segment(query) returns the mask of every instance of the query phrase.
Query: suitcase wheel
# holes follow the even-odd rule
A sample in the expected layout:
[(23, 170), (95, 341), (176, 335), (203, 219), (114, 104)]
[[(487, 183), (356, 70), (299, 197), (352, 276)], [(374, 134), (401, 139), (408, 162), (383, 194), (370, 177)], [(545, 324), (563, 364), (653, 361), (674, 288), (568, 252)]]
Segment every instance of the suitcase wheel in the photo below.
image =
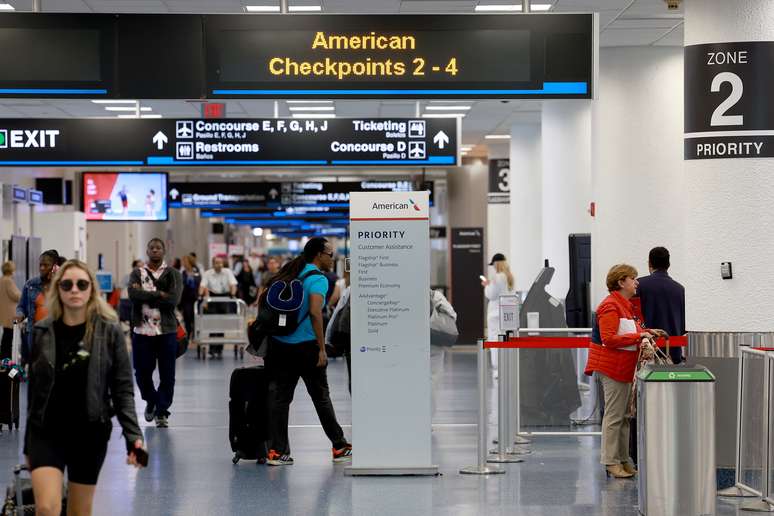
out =
[(235, 453), (232, 459), (232, 463), (235, 464), (236, 464), (240, 461), (240, 457), (241, 458), (239, 453)]

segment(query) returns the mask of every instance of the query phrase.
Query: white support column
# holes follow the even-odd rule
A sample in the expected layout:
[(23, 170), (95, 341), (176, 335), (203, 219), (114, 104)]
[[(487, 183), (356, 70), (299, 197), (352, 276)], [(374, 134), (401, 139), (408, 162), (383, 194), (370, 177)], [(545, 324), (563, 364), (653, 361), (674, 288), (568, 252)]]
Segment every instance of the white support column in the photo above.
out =
[(572, 233), (591, 233), (591, 218), (588, 210), (591, 197), (591, 100), (552, 100), (543, 103), (542, 120), (542, 236), (543, 258), (548, 258), (550, 263), (556, 270), (548, 290), (556, 298), (565, 299), (569, 288), (569, 260), (568, 235)]
[[(774, 195), (774, 159), (768, 158), (685, 160), (687, 193), (686, 200), (686, 247), (690, 265), (685, 274), (687, 330), (695, 332), (774, 332), (774, 315), (771, 308), (771, 296), (766, 287), (774, 281), (772, 258), (774, 254), (774, 211), (771, 206)], [(724, 0), (687, 0), (685, 7), (685, 45), (737, 42), (774, 41), (774, 3), (769, 0), (748, 0), (744, 2), (728, 2)], [(733, 262), (733, 280), (721, 280), (720, 263)], [(761, 97), (759, 106), (765, 106), (771, 100)], [(718, 95), (718, 104), (726, 97), (725, 93)], [(719, 130), (730, 130), (734, 127), (719, 127)], [(751, 118), (755, 113), (744, 113)]]
[(682, 136), (683, 116), (683, 66), (682, 49), (678, 47), (623, 47), (600, 49), (599, 99), (592, 103), (592, 199), (596, 204), (596, 215), (592, 223), (592, 305), (593, 309), (606, 296), (605, 279), (610, 266), (619, 263), (628, 263), (636, 267), (641, 275), (647, 274), (648, 251), (654, 246), (665, 246), (670, 250), (672, 258), (671, 276), (682, 282), (685, 278), (684, 263), (690, 263), (684, 253), (684, 185)]
[(507, 255), (515, 278), (517, 290), (526, 291), (532, 284), (542, 266), (541, 200), (542, 180), (541, 147), (540, 143), (541, 133), (540, 124), (535, 122), (514, 125), (511, 129), (510, 164), (511, 170), (511, 224), (510, 255)]

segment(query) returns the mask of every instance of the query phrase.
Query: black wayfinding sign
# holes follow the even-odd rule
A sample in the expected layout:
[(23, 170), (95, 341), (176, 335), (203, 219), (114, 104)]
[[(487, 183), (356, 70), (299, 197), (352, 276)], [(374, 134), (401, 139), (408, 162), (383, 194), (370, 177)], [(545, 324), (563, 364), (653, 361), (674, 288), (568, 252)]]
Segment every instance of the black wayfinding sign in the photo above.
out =
[(685, 48), (684, 125), (684, 156), (686, 160), (730, 158), (753, 158), (774, 157), (774, 102), (771, 95), (774, 85), (774, 42), (736, 42), (689, 46)]
[(510, 204), (510, 159), (493, 159), (489, 161), (489, 181), (488, 204)]
[(451, 273), (452, 301), (458, 316), (457, 322), (460, 342), (466, 344), (475, 344), (477, 339), (484, 338), (484, 293), (479, 276), (484, 274), (484, 257), (483, 253), (484, 233), (483, 228), (476, 227), (472, 228), (451, 228)]
[(153, 98), (290, 98), (318, 96), (328, 98), (466, 98), (591, 98), (593, 14), (478, 15), (178, 15), (6, 13), (0, 17), (0, 70), (0, 96), (17, 97)]
[(152, 166), (156, 167), (195, 166), (393, 166), (433, 166), (457, 164), (458, 121), (454, 119), (336, 119), (327, 120), (273, 119), (178, 120), (164, 119), (2, 119), (0, 123), (0, 166)]

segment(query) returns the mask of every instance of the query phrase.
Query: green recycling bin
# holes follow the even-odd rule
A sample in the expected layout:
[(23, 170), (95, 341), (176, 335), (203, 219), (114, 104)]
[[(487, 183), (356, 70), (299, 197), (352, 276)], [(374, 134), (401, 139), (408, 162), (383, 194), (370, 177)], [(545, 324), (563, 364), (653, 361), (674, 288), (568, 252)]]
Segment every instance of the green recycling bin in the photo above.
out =
[(639, 478), (639, 512), (647, 516), (707, 516), (715, 514), (716, 494), (715, 423), (715, 376), (703, 366), (647, 365), (637, 373), (637, 407)]

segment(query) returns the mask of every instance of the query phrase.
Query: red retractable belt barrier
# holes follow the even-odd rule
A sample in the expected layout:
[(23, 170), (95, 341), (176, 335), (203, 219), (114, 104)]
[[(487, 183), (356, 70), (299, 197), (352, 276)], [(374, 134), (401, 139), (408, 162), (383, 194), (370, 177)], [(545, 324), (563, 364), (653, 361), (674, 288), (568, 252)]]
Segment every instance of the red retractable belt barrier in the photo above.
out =
[[(508, 341), (490, 341), (484, 342), (484, 348), (489, 349), (497, 349), (502, 348), (511, 349), (518, 348), (522, 349), (526, 348), (531, 349), (567, 349), (588, 348), (591, 342), (589, 337), (560, 337), (528, 336), (526, 337), (513, 337)], [(687, 336), (675, 336), (669, 338), (669, 343), (670, 347), (685, 347), (687, 344)], [(658, 341), (658, 347), (666, 347), (666, 339), (660, 338)]]

